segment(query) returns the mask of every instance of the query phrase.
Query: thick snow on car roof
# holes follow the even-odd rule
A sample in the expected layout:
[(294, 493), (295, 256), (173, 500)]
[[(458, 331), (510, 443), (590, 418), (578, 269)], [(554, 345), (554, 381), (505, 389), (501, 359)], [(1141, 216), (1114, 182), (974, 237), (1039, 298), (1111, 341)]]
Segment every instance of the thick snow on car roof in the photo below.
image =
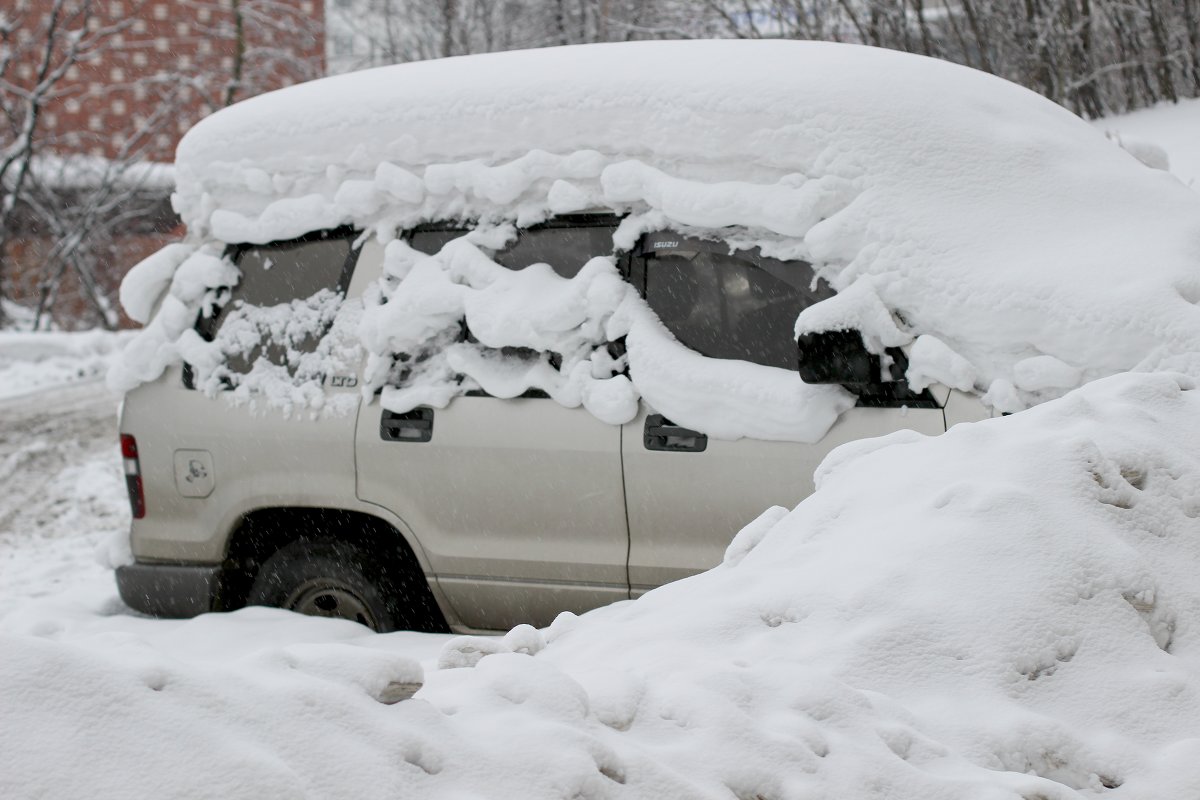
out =
[(197, 238), (263, 242), (349, 222), (392, 237), (397, 229), (431, 219), (461, 218), (532, 223), (557, 213), (602, 207), (628, 214), (625, 237), (658, 225), (721, 232), (726, 240), (813, 262), (841, 295), (811, 308), (800, 319), (801, 330), (857, 326), (875, 347), (915, 342), (909, 379), (978, 390), (1001, 410), (1015, 410), (1101, 375), (1129, 369), (1194, 369), (1189, 353), (1200, 349), (1200, 199), (1168, 174), (1149, 169), (1061, 107), (1002, 79), (932, 59), (863, 47), (809, 42), (686, 41), (601, 45), (506, 53), (408, 64), (329, 78), (244, 101), (201, 122), (179, 145), (177, 206)]
[[(433, 220), (476, 220), (483, 228), (475, 244), (504, 242), (519, 227), (572, 211), (606, 209), (625, 216), (613, 244), (628, 249), (641, 233), (670, 228), (783, 259), (809, 261), (839, 294), (803, 310), (798, 332), (857, 328), (872, 349), (910, 345), (908, 379), (917, 389), (934, 382), (979, 393), (998, 411), (1015, 411), (1096, 378), (1127, 370), (1200, 372), (1200, 197), (1168, 174), (1146, 167), (1065, 109), (1000, 78), (932, 59), (857, 46), (807, 42), (687, 41), (584, 46), (478, 56), (396, 66), (315, 81), (245, 101), (203, 120), (180, 142), (175, 204), (189, 227), (189, 243), (150, 259), (126, 278), (121, 301), (135, 319), (146, 319), (156, 297), (170, 284), (170, 303), (112, 373), (110, 384), (122, 390), (154, 377), (188, 350), (193, 363), (220, 362), (220, 353), (203, 353), (188, 332), (211, 289), (228, 283), (237, 268), (219, 263), (220, 243), (275, 241), (341, 225), (355, 225), (389, 242), (407, 227)], [(598, 363), (500, 376), (507, 389), (542, 388), (568, 406), (582, 403), (607, 422), (625, 420), (639, 395), (672, 419), (722, 438), (819, 439), (851, 400), (842, 390), (803, 385), (794, 373), (696, 356), (673, 342), (639, 298), (583, 285), (579, 277), (567, 293), (608, 298), (586, 306), (580, 329), (628, 338), (630, 383)], [(404, 330), (441, 330), (448, 314), (421, 305), (434, 283), (457, 297), (485, 289), (454, 273), (450, 249), (419, 270), (402, 248), (389, 248), (389, 269), (401, 283), (359, 331), (376, 367), (414, 344)], [(442, 405), (465, 386), (496, 383), (480, 353), (451, 353), (383, 399), (393, 410), (419, 403)], [(266, 392), (289, 406), (321, 398), (283, 386)], [(510, 327), (496, 331), (489, 347), (518, 346), (531, 346)], [(517, 327), (558, 331), (562, 320), (527, 319)], [(526, 274), (509, 288), (518, 293), (547, 290)], [(615, 271), (592, 270), (587, 277), (608, 283)], [(481, 295), (468, 305), (477, 310), (490, 303)]]

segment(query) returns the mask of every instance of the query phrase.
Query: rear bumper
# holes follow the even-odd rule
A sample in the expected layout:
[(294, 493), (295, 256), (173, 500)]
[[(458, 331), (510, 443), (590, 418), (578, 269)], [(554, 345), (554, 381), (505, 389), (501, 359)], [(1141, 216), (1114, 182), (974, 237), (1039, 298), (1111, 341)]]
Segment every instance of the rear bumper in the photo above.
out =
[(217, 609), (224, 577), (222, 567), (218, 565), (177, 565), (137, 563), (116, 568), (116, 580), (121, 599), (133, 609), (157, 617), (180, 618), (191, 617)]

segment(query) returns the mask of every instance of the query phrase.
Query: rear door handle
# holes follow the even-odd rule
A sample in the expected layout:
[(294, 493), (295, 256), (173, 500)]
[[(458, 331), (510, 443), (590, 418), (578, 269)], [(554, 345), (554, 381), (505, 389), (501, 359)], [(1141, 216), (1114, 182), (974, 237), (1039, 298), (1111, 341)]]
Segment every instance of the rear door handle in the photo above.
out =
[(432, 408), (423, 407), (402, 413), (396, 413), (386, 410), (382, 411), (380, 423), (380, 436), (384, 441), (397, 442), (409, 442), (418, 443), (431, 441), (433, 428), (434, 412)]
[(707, 436), (699, 432), (676, 425), (659, 414), (647, 415), (644, 430), (644, 444), (646, 449), (673, 452), (704, 452), (707, 445)]

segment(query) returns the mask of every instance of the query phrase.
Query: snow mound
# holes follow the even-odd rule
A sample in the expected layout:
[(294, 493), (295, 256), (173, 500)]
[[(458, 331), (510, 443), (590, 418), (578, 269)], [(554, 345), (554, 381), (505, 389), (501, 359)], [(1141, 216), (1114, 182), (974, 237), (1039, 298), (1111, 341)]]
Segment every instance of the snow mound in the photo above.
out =
[[(1132, 370), (1200, 370), (1189, 354), (1200, 351), (1200, 199), (1167, 174), (1150, 169), (1071, 113), (1012, 83), (946, 62), (884, 50), (819, 42), (677, 41), (555, 48), (413, 63), (328, 78), (247, 100), (206, 118), (185, 136), (177, 152), (175, 205), (195, 242), (261, 243), (348, 224), (390, 241), (406, 228), (435, 219), (523, 227), (569, 211), (606, 210), (626, 216), (613, 244), (628, 249), (642, 232), (670, 228), (784, 259), (806, 259), (839, 293), (800, 314), (799, 333), (855, 324), (875, 351), (914, 342), (909, 374), (916, 386), (939, 380), (980, 393), (1000, 411), (1018, 410), (1105, 375)], [(762, 383), (773, 423), (760, 430), (707, 430), (722, 437), (791, 431), (787, 438), (812, 439), (844, 405), (844, 395), (783, 383), (763, 367), (736, 379)], [(610, 421), (624, 416), (631, 392), (609, 384), (603, 401), (587, 404), (589, 381), (606, 379), (601, 367), (589, 378), (508, 363), (496, 383), (539, 386), (569, 404), (583, 404)], [(396, 405), (447, 402), (471, 354), (445, 355), (390, 399)], [(671, 418), (702, 429), (709, 418), (684, 402)], [(510, 325), (490, 346), (552, 347), (562, 338), (522, 346)], [(396, 330), (373, 329), (375, 341), (412, 340), (395, 318)], [(115, 385), (124, 387), (157, 371), (129, 366)], [(137, 285), (163, 285), (158, 268), (138, 269)], [(689, 397), (729, 379), (719, 375), (687, 387)], [(630, 347), (633, 388), (650, 398), (636, 369)], [(745, 399), (732, 394), (725, 404), (745, 410)]]
[[(1200, 568), (1200, 393), (1185, 375), (1125, 375), (1108, 378), (1020, 415), (956, 427), (941, 437), (893, 436), (831, 455), (816, 493), (790, 513), (771, 508), (735, 539), (721, 567), (581, 617), (565, 613), (544, 631), (521, 626), (502, 638), (453, 638), (414, 699), (384, 706), (381, 686), (420, 679), (416, 666), (388, 650), (408, 634), (280, 648), (267, 640), (219, 663), (200, 663), (126, 633), (58, 641), (59, 629), (4, 634), (0, 650), (0, 794), (13, 797), (170, 795), (210, 786), (212, 797), (241, 798), (298, 794), (347, 797), (694, 797), (979, 800), (1194, 797), (1200, 782), (1200, 590), (1195, 577)], [(244, 623), (282, 612), (252, 609), (173, 624), (176, 649), (212, 638), (217, 620)], [(294, 618), (308, 627), (331, 622)]]
[(1200, 121), (1200, 98), (1181, 98), (1175, 103), (1164, 101), (1155, 106), (1119, 115), (1096, 119), (1090, 124), (1127, 149), (1132, 145), (1133, 150), (1154, 154), (1151, 160), (1166, 165), (1181, 182), (1195, 189), (1200, 175), (1200, 151), (1196, 146), (1195, 130)]
[(647, 753), (670, 753), (673, 772), (695, 781), (691, 796), (715, 796), (724, 785), (739, 797), (1038, 798), (1094, 797), (1120, 786), (1113, 796), (1185, 797), (1200, 788), (1196, 744), (1200, 731), (1200, 588), (1194, 578), (1200, 565), (1200, 395), (1190, 377), (1126, 375), (1110, 378), (1018, 416), (956, 427), (942, 437), (892, 436), (835, 450), (822, 468), (818, 492), (764, 533), (774, 509), (737, 536), (722, 567), (585, 617), (541, 654), (588, 690), (594, 710), (618, 708), (612, 724)]
[(0, 331), (0, 399), (8, 398), (83, 382), (100, 380), (121, 359), (120, 350), (135, 336), (130, 332), (113, 332), (101, 330), (78, 332), (48, 331), (33, 332)]

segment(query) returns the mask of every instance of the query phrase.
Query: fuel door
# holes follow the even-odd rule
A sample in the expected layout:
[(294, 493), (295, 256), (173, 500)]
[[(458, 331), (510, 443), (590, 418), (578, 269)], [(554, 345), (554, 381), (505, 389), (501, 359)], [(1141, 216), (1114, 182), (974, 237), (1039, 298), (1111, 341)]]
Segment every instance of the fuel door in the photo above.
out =
[(177, 450), (174, 454), (174, 472), (176, 485), (179, 492), (183, 497), (202, 498), (211, 495), (215, 484), (213, 461), (211, 453), (203, 450)]

